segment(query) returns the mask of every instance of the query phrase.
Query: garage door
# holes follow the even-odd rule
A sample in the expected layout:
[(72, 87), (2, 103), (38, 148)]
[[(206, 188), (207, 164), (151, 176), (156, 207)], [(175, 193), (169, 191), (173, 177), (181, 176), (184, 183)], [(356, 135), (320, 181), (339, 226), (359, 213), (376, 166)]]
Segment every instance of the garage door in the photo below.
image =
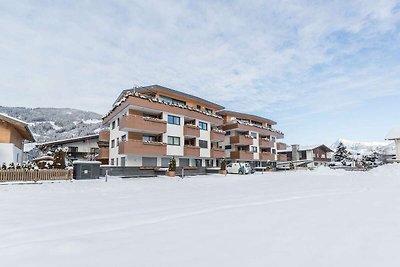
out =
[(142, 166), (157, 166), (157, 158), (155, 157), (143, 157), (142, 160)]

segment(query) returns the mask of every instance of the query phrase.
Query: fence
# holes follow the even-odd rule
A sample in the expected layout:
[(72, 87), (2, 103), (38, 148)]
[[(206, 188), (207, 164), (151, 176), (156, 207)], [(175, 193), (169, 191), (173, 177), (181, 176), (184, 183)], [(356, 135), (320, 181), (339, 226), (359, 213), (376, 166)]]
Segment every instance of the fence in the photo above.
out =
[(55, 169), (43, 170), (25, 170), (22, 169), (18, 170), (0, 170), (0, 182), (4, 182), (25, 181), (35, 181), (52, 180), (68, 180), (72, 179), (72, 170), (59, 170)]

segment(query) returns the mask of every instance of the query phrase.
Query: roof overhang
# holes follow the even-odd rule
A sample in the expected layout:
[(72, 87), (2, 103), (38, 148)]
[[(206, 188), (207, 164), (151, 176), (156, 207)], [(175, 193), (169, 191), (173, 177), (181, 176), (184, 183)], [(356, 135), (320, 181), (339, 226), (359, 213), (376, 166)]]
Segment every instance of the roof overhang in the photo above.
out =
[(36, 142), (35, 141), (33, 134), (30, 129), (28, 124), (27, 123), (23, 121), (12, 117), (5, 114), (0, 113), (0, 121), (3, 121), (8, 123), (14, 127), (21, 135), (24, 139), (25, 140), (32, 142)]

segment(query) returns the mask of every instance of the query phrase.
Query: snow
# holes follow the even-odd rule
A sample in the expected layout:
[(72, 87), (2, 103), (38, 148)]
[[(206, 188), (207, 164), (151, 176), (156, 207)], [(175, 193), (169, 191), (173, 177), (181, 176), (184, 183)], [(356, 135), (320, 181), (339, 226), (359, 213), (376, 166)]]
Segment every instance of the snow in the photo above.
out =
[(341, 142), (346, 146), (347, 150), (353, 154), (354, 155), (358, 154), (363, 155), (369, 155), (373, 153), (374, 152), (376, 152), (389, 155), (391, 154), (395, 154), (395, 146), (393, 141), (380, 141), (364, 142), (351, 140), (340, 138), (334, 144), (333, 143), (331, 147), (335, 152), (339, 143)]
[(245, 176), (233, 175), (216, 175), (192, 177), (183, 179), (173, 178), (122, 179), (114, 177), (107, 182), (98, 180), (15, 185), (0, 185), (0, 252), (1, 266), (85, 266), (230, 266), (352, 266), (399, 266), (400, 259), (400, 165), (395, 164), (380, 167), (370, 172), (350, 172), (320, 168), (314, 171), (296, 171), (258, 174)]
[(85, 124), (95, 124), (102, 123), (102, 120), (96, 119), (90, 119), (86, 120), (81, 121)]

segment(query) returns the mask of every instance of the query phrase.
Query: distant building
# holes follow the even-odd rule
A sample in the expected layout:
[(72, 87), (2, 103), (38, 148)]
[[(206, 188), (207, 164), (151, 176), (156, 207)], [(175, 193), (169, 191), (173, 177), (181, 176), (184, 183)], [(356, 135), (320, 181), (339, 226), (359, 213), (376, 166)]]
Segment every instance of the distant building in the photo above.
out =
[(332, 161), (333, 153), (334, 151), (327, 146), (323, 144), (320, 145), (304, 146), (296, 145), (292, 145), (292, 149), (278, 150), (278, 155), (284, 157), (287, 161), (310, 160), (313, 162), (309, 164), (308, 163), (308, 167), (318, 166), (322, 165), (326, 165)]
[(54, 152), (58, 148), (68, 149), (67, 155), (72, 161), (77, 160), (95, 160), (98, 155), (99, 151), (98, 140), (99, 142), (99, 134), (95, 134), (93, 135), (89, 135), (85, 136), (66, 139), (47, 142), (41, 143), (36, 146), (44, 153), (50, 152)]
[(400, 128), (395, 128), (391, 130), (386, 137), (386, 140), (393, 140), (395, 142), (396, 150), (396, 161), (400, 162)]
[(17, 119), (4, 114), (0, 114), (0, 164), (7, 163), (5, 164), (15, 163), (13, 164), (19, 163), (21, 164), (23, 160), (23, 149), (24, 141), (34, 142), (35, 140), (32, 133), (29, 128), (27, 123)]

